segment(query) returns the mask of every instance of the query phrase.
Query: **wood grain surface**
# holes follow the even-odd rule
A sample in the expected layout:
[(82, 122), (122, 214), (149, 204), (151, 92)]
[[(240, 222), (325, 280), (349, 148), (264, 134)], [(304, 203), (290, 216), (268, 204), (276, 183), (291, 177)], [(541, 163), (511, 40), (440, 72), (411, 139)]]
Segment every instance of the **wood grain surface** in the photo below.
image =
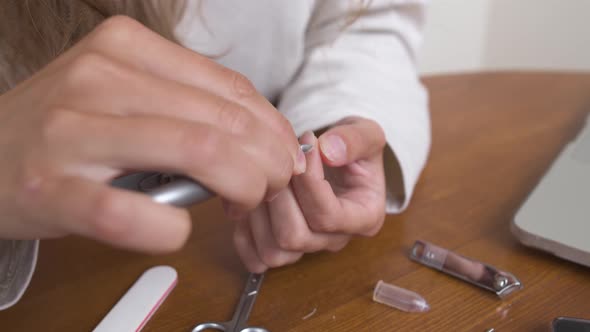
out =
[[(515, 212), (562, 148), (581, 127), (590, 109), (590, 75), (568, 73), (487, 73), (431, 77), (424, 80), (431, 97), (433, 136), (432, 152), (409, 209), (401, 215), (389, 216), (381, 232), (376, 237), (355, 239), (342, 252), (307, 255), (298, 264), (268, 271), (249, 323), (274, 331), (480, 331), (548, 331), (552, 319), (561, 315), (590, 318), (590, 269), (521, 246), (510, 233), (509, 226)], [(0, 331), (91, 331), (143, 271), (154, 265), (167, 264), (178, 269), (180, 283), (145, 327), (144, 331), (190, 331), (195, 324), (205, 321), (224, 321), (230, 319), (247, 275), (235, 253), (231, 241), (231, 224), (224, 219), (219, 201), (214, 200), (192, 209), (194, 228), (192, 238), (180, 252), (165, 256), (150, 256), (117, 250), (88, 240), (74, 237), (42, 241), (38, 265), (31, 285), (21, 302), (11, 309), (0, 312)], [(408, 249), (416, 239), (423, 239), (511, 272), (521, 279), (525, 288), (503, 301), (494, 295), (408, 260)], [(421, 293), (433, 308), (426, 314), (407, 314), (371, 301), (372, 290), (379, 279)]]

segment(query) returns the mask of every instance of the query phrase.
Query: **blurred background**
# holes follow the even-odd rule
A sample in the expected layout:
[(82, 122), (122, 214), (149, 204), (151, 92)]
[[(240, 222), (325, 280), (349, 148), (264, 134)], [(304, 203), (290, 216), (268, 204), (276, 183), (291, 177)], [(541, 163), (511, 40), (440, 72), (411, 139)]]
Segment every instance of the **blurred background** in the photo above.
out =
[(429, 10), (424, 43), (419, 61), (419, 68), (422, 74), (427, 74), (504, 69), (532, 69), (590, 71), (590, 0), (431, 0)]

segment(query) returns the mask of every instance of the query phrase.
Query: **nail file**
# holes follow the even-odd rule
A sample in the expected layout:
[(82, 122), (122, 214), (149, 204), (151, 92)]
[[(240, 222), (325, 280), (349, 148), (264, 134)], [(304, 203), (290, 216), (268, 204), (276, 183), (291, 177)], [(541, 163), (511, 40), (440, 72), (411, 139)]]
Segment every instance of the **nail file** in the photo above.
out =
[(127, 332), (140, 331), (170, 293), (177, 283), (177, 273), (175, 269), (169, 266), (156, 266), (145, 271), (140, 277), (109, 312), (93, 331), (96, 332)]

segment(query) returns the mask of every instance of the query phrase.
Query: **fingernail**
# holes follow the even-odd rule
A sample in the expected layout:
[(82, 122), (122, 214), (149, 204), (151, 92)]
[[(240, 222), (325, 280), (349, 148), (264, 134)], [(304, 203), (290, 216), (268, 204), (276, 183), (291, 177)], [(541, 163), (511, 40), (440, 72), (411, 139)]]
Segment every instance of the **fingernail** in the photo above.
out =
[(326, 158), (333, 162), (340, 162), (346, 160), (346, 153), (347, 148), (345, 143), (339, 136), (335, 135), (321, 136), (319, 140), (320, 147), (323, 153)]
[(305, 153), (301, 150), (303, 149), (299, 149), (297, 157), (296, 165), (296, 169), (298, 172), (298, 174), (302, 174), (305, 173), (306, 169), (306, 160)]
[(300, 148), (304, 153), (305, 154), (309, 153), (309, 151), (310, 153), (312, 149), (313, 151), (313, 145), (309, 144), (302, 144), (300, 147)]
[(300, 136), (299, 140), (300, 144), (305, 145), (313, 145), (315, 136), (313, 132), (311, 131), (306, 131)]
[(306, 154), (307, 154), (313, 150), (315, 144), (316, 138), (313, 132), (311, 131), (307, 131), (299, 138), (300, 146), (301, 150)]

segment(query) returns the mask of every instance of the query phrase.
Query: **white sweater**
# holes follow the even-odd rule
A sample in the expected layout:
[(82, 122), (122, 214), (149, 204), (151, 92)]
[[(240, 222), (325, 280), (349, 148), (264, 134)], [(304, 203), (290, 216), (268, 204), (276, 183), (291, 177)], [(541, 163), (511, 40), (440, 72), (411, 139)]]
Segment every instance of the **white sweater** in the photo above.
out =
[[(387, 192), (387, 213), (398, 213), (407, 206), (417, 179), (426, 161), (430, 142), (430, 131), (426, 92), (418, 80), (415, 65), (416, 52), (421, 40), (425, 0), (310, 0), (202, 1), (199, 9), (198, 1), (189, 1), (184, 15), (176, 30), (177, 39), (184, 45), (200, 53), (213, 56), (222, 64), (239, 72), (251, 79), (259, 91), (276, 104), (279, 110), (290, 120), (298, 135), (308, 130), (321, 129), (349, 116), (359, 116), (372, 119), (381, 125), (385, 133), (388, 146), (385, 153)], [(16, 303), (28, 285), (35, 267), (38, 242), (2, 240), (0, 244), (0, 310)], [(363, 3), (371, 4), (356, 16)]]

